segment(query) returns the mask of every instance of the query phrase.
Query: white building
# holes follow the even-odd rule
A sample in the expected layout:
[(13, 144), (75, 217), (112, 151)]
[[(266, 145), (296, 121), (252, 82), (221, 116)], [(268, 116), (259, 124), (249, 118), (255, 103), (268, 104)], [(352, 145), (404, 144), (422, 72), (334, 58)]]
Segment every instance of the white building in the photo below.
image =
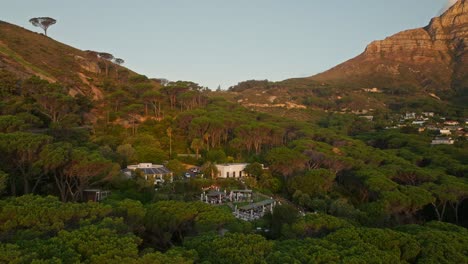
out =
[(404, 119), (406, 120), (415, 119), (416, 117), (416, 113), (412, 112), (409, 112), (405, 113)]
[(140, 163), (136, 165), (130, 165), (126, 167), (128, 168), (123, 170), (123, 173), (129, 177), (133, 177), (133, 172), (137, 170), (137, 169), (143, 172), (145, 179), (146, 180), (154, 178), (154, 184), (156, 185), (160, 183), (164, 183), (164, 178), (170, 178), (171, 183), (172, 181), (172, 177), (173, 173), (167, 168), (165, 166), (156, 164), (148, 163)]
[(460, 125), (459, 124), (459, 122), (455, 121), (448, 121), (444, 122), (445, 125), (454, 126)]
[(414, 125), (418, 125), (420, 126), (424, 125), (425, 121), (421, 120), (416, 120), (411, 123)]
[(422, 114), (427, 117), (434, 117), (434, 112), (423, 112)]
[(225, 163), (227, 164), (222, 164), (216, 165), (216, 166), (218, 170), (218, 177), (221, 178), (239, 178), (247, 175), (244, 171), (244, 170), (249, 163)]
[(436, 138), (432, 140), (431, 144), (434, 145), (453, 145), (455, 141), (451, 138), (436, 137)]
[(451, 131), (448, 129), (440, 129), (439, 132), (441, 135), (451, 135)]

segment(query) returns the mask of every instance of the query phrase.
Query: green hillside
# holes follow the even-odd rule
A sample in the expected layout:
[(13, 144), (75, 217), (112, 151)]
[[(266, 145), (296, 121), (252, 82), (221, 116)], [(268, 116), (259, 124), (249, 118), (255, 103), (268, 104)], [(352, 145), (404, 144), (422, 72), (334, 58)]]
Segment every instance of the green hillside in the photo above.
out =
[[(0, 263), (337, 263), (468, 263), (468, 163), (468, 150), (462, 115), (457, 107), (436, 109), (423, 127), (404, 119), (400, 114), (413, 109), (424, 112), (426, 100), (411, 106), (411, 97), (400, 105), (390, 106), (388, 102), (402, 97), (376, 93), (371, 95), (344, 91), (318, 82), (295, 79), (282, 82), (254, 81), (242, 83), (228, 91), (213, 92), (192, 81), (167, 82), (148, 78), (97, 57), (91, 52), (80, 51), (57, 42), (50, 38), (1, 22), (0, 30)], [(213, 191), (215, 186), (221, 190), (216, 196), (236, 190), (250, 189), (255, 195), (255, 200), (275, 200), (277, 204), (272, 211), (253, 221), (245, 221), (235, 217), (236, 210), (252, 202), (211, 204), (200, 201), (201, 194)], [(172, 180), (168, 177), (158, 184), (142, 170), (136, 170), (130, 179), (121, 170), (138, 163), (162, 164), (173, 172)], [(226, 163), (250, 163), (244, 170), (249, 175), (239, 179), (217, 177), (217, 165)], [(443, 116), (454, 125), (452, 145), (430, 145), (439, 132), (429, 127), (445, 126)], [(110, 196), (99, 202), (86, 202), (86, 189), (110, 191)], [(350, 110), (361, 109), (374, 108), (373, 113), (357, 114)], [(197, 174), (187, 178), (188, 169), (195, 167)], [(372, 114), (372, 119), (362, 117)]]

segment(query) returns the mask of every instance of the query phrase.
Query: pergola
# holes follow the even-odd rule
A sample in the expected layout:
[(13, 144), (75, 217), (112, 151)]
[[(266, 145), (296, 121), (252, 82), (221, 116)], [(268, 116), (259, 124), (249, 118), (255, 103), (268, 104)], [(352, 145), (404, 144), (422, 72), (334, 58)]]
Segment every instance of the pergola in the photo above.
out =
[(250, 221), (258, 219), (264, 216), (266, 212), (272, 212), (274, 207), (278, 203), (274, 200), (272, 199), (268, 199), (255, 203), (253, 203), (237, 208), (237, 205), (235, 208), (234, 215), (238, 218), (243, 220)]

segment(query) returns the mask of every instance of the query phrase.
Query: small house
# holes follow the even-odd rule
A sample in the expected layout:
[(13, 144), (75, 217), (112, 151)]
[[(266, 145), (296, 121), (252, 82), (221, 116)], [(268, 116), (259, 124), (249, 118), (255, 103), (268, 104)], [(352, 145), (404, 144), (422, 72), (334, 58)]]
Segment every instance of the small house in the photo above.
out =
[(218, 177), (221, 178), (240, 178), (244, 176), (246, 176), (246, 174), (243, 170), (250, 164), (248, 163), (227, 163), (223, 164), (220, 164), (216, 165), (216, 166), (218, 170)]
[(160, 184), (165, 182), (165, 179), (169, 179), (172, 183), (173, 177), (173, 173), (167, 168), (163, 165), (154, 164), (150, 163), (140, 163), (136, 165), (132, 165), (126, 166), (128, 167), (122, 171), (128, 178), (133, 178), (136, 171), (139, 170), (143, 173), (145, 180), (154, 179), (154, 185)]
[(436, 137), (436, 138), (432, 140), (431, 145), (453, 145), (455, 141), (451, 138), (447, 137)]
[(415, 119), (416, 117), (416, 113), (412, 112), (409, 112), (405, 113), (404, 119), (406, 120)]
[(83, 192), (83, 201), (90, 201), (99, 202), (105, 199), (109, 196), (111, 192), (110, 191), (106, 191), (99, 189), (85, 189)]
[(441, 135), (451, 135), (451, 130), (449, 129), (440, 129), (439, 132)]

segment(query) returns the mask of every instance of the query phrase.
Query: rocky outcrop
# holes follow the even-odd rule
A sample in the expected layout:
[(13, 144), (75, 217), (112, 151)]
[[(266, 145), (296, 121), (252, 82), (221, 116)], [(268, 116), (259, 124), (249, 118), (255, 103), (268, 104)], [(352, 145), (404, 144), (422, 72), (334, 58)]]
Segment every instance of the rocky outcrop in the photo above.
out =
[(433, 18), (427, 27), (404, 31), (383, 40), (372, 42), (361, 55), (318, 75), (311, 77), (312, 79), (339, 84), (344, 82), (348, 84), (353, 83), (356, 88), (368, 87), (391, 88), (397, 87), (410, 88), (418, 88), (428, 91), (438, 92), (453, 89), (466, 89), (468, 85), (468, 54), (467, 50), (468, 44), (468, 7), (467, 0), (460, 0), (439, 17)]

